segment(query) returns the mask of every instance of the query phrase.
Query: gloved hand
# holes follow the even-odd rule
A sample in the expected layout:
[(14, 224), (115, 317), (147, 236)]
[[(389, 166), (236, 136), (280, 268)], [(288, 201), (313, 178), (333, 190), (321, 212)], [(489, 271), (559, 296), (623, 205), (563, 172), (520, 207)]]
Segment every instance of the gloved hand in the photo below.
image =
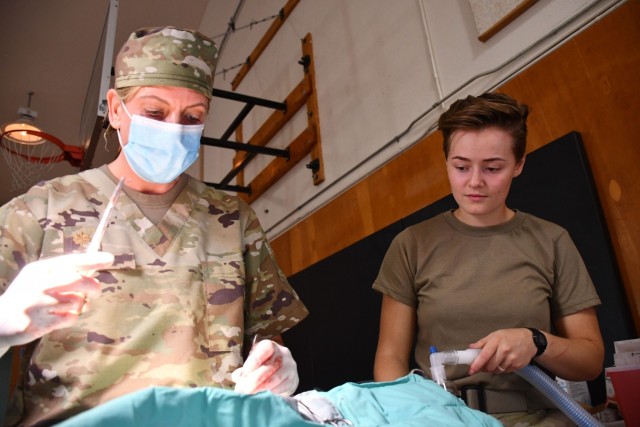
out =
[(5, 292), (0, 297), (0, 348), (5, 348), (30, 342), (54, 330), (69, 326), (76, 321), (87, 303), (87, 297), (100, 296), (100, 284), (93, 278), (89, 277), (96, 270), (110, 266), (114, 259), (112, 254), (104, 252), (90, 252), (64, 255), (36, 261), (26, 265), (20, 272)]
[(253, 347), (243, 366), (232, 373), (232, 380), (236, 383), (234, 391), (250, 394), (265, 390), (278, 394), (288, 396), (292, 395), (297, 388), (299, 381), (296, 364), (288, 348), (282, 346), (271, 340), (263, 340), (256, 343)]

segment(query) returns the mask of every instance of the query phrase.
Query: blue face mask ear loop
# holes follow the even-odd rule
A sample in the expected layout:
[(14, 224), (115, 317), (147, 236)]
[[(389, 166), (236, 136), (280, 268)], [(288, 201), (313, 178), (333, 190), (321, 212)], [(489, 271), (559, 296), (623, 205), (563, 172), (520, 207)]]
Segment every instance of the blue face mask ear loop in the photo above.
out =
[(127, 108), (126, 107), (125, 103), (123, 99), (119, 98), (121, 104), (125, 112), (130, 119), (132, 119), (132, 115), (129, 113)]
[[(123, 109), (129, 118), (132, 120), (132, 116), (131, 115), (128, 111), (128, 109), (127, 109), (123, 99), (119, 98), (121, 104), (123, 108)], [(124, 150), (124, 146), (122, 142), (120, 131), (119, 127), (116, 131), (118, 138), (119, 143), (121, 150)]]

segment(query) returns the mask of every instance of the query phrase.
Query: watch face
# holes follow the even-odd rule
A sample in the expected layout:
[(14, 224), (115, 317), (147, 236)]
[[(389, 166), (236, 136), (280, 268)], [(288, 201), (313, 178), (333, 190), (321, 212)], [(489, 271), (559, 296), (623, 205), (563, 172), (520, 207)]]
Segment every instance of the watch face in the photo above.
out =
[(546, 345), (546, 337), (541, 333), (539, 332), (533, 335), (534, 340), (538, 346), (542, 346)]
[(546, 350), (547, 342), (546, 337), (543, 333), (536, 329), (532, 328), (527, 328), (530, 329), (533, 335), (533, 341), (537, 349), (536, 357), (540, 355)]
[(545, 348), (547, 344), (547, 340), (545, 335), (541, 333), (540, 334), (540, 338), (541, 344), (545, 346)]

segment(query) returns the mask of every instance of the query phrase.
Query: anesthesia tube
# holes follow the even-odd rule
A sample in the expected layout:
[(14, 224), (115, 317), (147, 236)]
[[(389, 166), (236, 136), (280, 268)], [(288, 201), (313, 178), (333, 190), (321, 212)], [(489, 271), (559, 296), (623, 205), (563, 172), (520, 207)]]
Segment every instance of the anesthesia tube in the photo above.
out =
[[(515, 372), (534, 386), (559, 408), (564, 414), (580, 427), (603, 427), (598, 421), (578, 403), (552, 379), (540, 369), (533, 365), (528, 365)], [(456, 351), (437, 352), (432, 345), (430, 359), (432, 380), (442, 387), (446, 389), (446, 377), (444, 365), (465, 364), (470, 365), (481, 350), (477, 349), (471, 349)]]

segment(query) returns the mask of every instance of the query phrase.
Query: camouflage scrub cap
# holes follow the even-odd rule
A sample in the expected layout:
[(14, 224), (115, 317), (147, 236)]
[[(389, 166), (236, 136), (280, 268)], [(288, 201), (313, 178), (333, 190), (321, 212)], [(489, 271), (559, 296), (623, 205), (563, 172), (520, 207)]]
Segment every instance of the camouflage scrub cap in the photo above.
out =
[(198, 91), (210, 99), (212, 94), (214, 74), (217, 58), (217, 47), (211, 39), (194, 30), (183, 30), (169, 27), (143, 28), (132, 33), (119, 52), (115, 64), (115, 85), (116, 89), (135, 86), (175, 86), (188, 88)]

